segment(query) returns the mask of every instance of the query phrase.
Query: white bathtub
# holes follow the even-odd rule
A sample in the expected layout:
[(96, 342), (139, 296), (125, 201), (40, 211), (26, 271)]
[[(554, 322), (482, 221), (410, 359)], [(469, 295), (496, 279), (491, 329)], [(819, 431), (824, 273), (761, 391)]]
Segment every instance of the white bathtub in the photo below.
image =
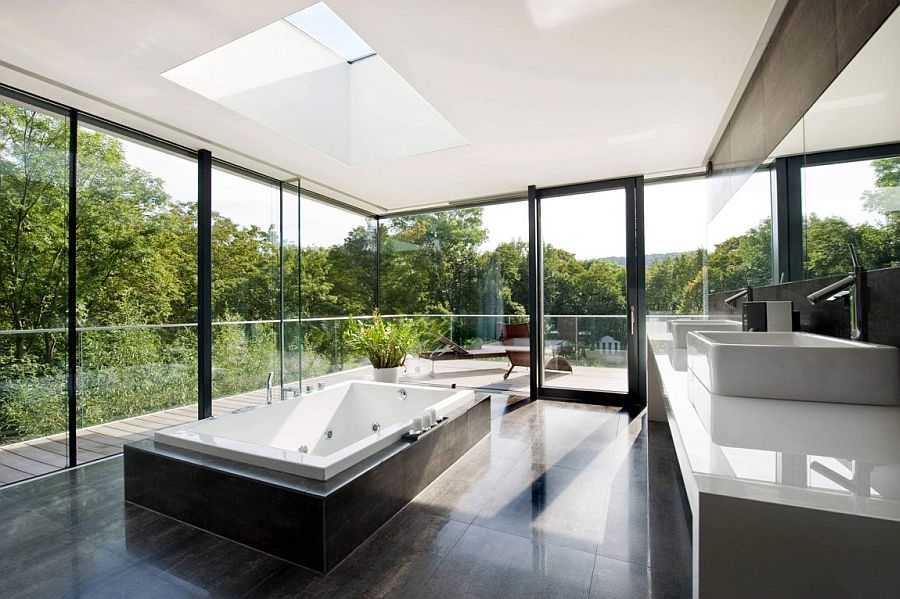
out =
[[(440, 419), (467, 402), (475, 394), (470, 390), (441, 389), (420, 386), (357, 381), (348, 381), (312, 393), (239, 412), (227, 414), (158, 431), (154, 435), (155, 442), (325, 481), (400, 439), (410, 428), (413, 416), (433, 407)], [(306, 445), (307, 453), (299, 450)]]

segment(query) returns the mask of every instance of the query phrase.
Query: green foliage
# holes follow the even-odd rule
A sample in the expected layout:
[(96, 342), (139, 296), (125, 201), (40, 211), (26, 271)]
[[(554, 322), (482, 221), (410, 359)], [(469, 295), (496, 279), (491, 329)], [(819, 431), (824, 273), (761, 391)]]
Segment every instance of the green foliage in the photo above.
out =
[[(286, 382), (371, 363), (377, 366), (401, 366), (409, 352), (434, 346), (433, 332), (451, 333), (462, 346), (496, 339), (498, 321), (524, 321), (528, 297), (528, 243), (520, 239), (499, 244), (493, 251), (481, 249), (488, 238), (481, 207), (385, 219), (377, 231), (369, 222), (350, 230), (342, 243), (327, 247), (281, 246), (277, 229), (246, 226), (214, 213), (212, 236), (214, 312), (213, 383), (216, 398), (261, 388), (267, 372), (277, 371), (284, 360)], [(78, 136), (77, 205), (77, 318), (80, 327), (116, 326), (116, 330), (84, 330), (77, 341), (79, 427), (194, 403), (197, 395), (197, 340), (195, 327), (146, 328), (144, 324), (196, 323), (197, 205), (180, 203), (167, 194), (165, 182), (128, 162), (124, 143), (105, 133), (81, 129)], [(0, 444), (66, 430), (66, 337), (63, 331), (67, 320), (68, 128), (66, 121), (12, 103), (0, 102), (0, 326), (7, 334), (0, 336)], [(646, 266), (646, 299), (650, 312), (689, 314), (702, 312), (705, 274), (710, 292), (772, 282), (772, 226), (768, 219), (712, 248), (668, 255)], [(879, 225), (852, 226), (840, 218), (809, 215), (806, 224), (807, 276), (823, 276), (849, 270), (846, 241), (855, 242), (868, 268), (900, 265), (900, 158), (874, 162), (877, 187), (862, 196), (865, 208), (880, 215)], [(625, 315), (626, 268), (612, 259), (581, 260), (566, 250), (548, 245), (544, 248), (544, 295), (547, 314)], [(558, 346), (561, 354), (579, 357), (585, 364), (614, 365), (615, 360), (595, 350), (600, 337), (626, 338), (625, 320), (564, 317), (547, 323), (548, 337), (572, 342)], [(384, 314), (431, 314), (437, 318), (376, 318), (365, 324), (345, 317), (374, 310), (376, 270), (380, 272), (380, 301)], [(275, 323), (243, 324), (247, 321), (279, 319), (279, 267), (284, 264), (285, 331)], [(375, 265), (376, 234), (381, 243), (380, 268)], [(323, 316), (339, 317), (334, 320), (308, 321)]]
[(367, 321), (348, 319), (347, 328), (343, 334), (345, 340), (351, 348), (361, 353), (365, 354), (374, 368), (392, 368), (404, 366), (408, 352), (420, 342), (423, 335), (422, 327), (420, 323), (412, 319), (395, 319), (389, 322), (376, 311), (371, 320)]
[(694, 251), (666, 257), (648, 265), (646, 271), (646, 298), (647, 308), (650, 313), (675, 314), (700, 314), (703, 310), (703, 277), (706, 254), (702, 248)]

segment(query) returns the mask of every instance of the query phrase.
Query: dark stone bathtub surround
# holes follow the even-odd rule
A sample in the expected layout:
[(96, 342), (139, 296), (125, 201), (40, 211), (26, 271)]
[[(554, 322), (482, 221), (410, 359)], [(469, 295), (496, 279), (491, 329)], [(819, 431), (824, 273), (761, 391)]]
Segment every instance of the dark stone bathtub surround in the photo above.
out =
[[(831, 302), (821, 301), (814, 306), (807, 301), (807, 295), (843, 278), (846, 274), (835, 276), (753, 288), (754, 301), (793, 300), (794, 309), (800, 311), (802, 331), (844, 338), (849, 338), (849, 309), (845, 301), (839, 300)], [(900, 268), (887, 268), (868, 271), (869, 303), (869, 342), (900, 347)], [(737, 301), (734, 310), (727, 307), (724, 302), (734, 291), (709, 294), (709, 314), (719, 317), (741, 320), (743, 298)]]
[(490, 431), (490, 397), (479, 395), (432, 431), (413, 442), (402, 440), (324, 482), (210, 456), (145, 440), (124, 447), (125, 498), (129, 501), (317, 571), (328, 572), (464, 454)]

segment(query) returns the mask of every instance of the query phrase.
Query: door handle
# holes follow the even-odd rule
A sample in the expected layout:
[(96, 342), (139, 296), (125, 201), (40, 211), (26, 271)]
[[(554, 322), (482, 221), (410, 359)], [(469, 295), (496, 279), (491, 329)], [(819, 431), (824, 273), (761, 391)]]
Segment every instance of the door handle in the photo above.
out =
[(635, 334), (635, 323), (636, 311), (634, 306), (630, 306), (630, 327), (631, 335), (634, 336)]

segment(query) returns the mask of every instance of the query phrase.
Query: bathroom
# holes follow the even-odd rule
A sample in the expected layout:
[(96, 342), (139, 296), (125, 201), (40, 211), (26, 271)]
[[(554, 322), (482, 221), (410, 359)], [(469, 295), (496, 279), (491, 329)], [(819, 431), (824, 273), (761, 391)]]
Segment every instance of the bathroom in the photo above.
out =
[[(528, 2), (491, 7), (443, 1), (374, 3), (269, 0), (153, 10), (129, 0), (114, 8), (10, 5), (0, 31), (0, 259), (6, 293), (0, 301), (0, 569), (12, 597), (325, 597), (881, 597), (895, 594), (900, 541), (900, 193), (900, 10), (897, 1), (804, 0)], [(341, 41), (316, 28), (323, 19), (351, 30)]]

